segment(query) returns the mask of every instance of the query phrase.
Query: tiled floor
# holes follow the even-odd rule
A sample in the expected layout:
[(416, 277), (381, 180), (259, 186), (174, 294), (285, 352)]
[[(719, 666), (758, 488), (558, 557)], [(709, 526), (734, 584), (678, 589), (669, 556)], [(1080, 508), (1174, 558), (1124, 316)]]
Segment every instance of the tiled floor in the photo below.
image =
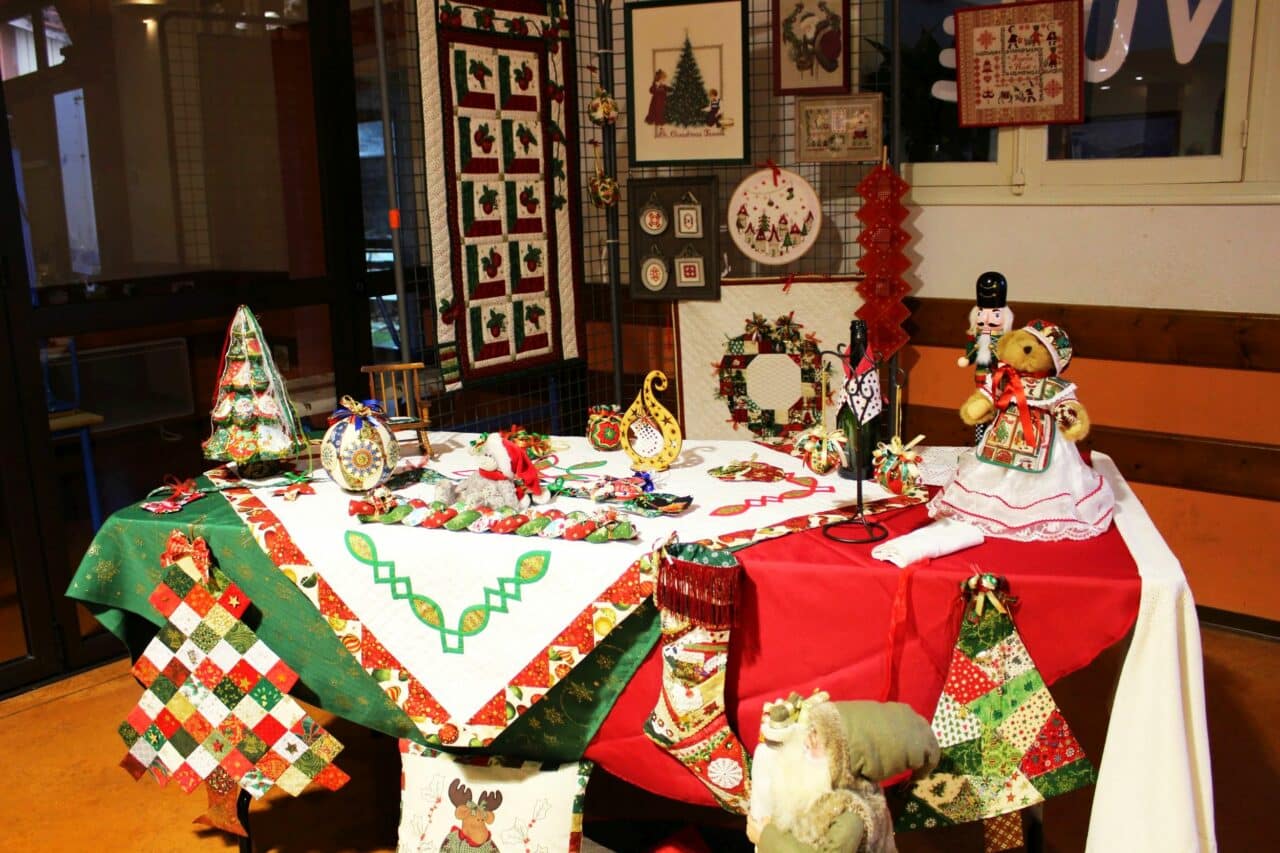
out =
[[(0, 792), (0, 851), (191, 851), (236, 849), (226, 837), (190, 824), (204, 809), (203, 794), (185, 795), (174, 787), (160, 789), (147, 779), (136, 783), (117, 766), (124, 749), (114, 730), (140, 694), (122, 661), (0, 703), (0, 750), (8, 776)], [(1280, 737), (1271, 724), (1280, 700), (1280, 644), (1220, 630), (1204, 630), (1205, 667), (1220, 850), (1267, 850), (1275, 841), (1267, 816), (1274, 810), (1276, 781), (1280, 776)], [(309, 792), (300, 798), (270, 796), (254, 806), (252, 821), (257, 850), (285, 853), (394, 850), (398, 795), (398, 755), (395, 742), (317, 712), (317, 718), (348, 746), (337, 762), (354, 778), (339, 793)], [(669, 803), (597, 774), (588, 791), (588, 834), (603, 845), (596, 850), (642, 851), (686, 821), (712, 826), (706, 835), (716, 853), (746, 849), (727, 814)], [(1099, 754), (1105, 730), (1105, 713), (1121, 654), (1106, 653), (1091, 668), (1060, 681), (1053, 692), (1087, 750)], [(1082, 791), (1049, 802), (1046, 808), (1047, 849), (1061, 853), (1082, 849), (1092, 791)], [(974, 826), (948, 832), (899, 836), (902, 853), (982, 850)]]

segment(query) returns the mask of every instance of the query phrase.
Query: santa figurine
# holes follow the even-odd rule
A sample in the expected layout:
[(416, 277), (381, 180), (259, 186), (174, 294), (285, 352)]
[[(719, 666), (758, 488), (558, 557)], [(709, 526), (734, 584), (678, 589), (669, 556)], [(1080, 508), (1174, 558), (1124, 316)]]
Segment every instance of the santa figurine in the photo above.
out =
[[(988, 271), (979, 276), (976, 283), (976, 303), (970, 312), (967, 344), (965, 354), (957, 359), (958, 367), (974, 367), (974, 385), (979, 388), (983, 387), (987, 377), (996, 364), (996, 346), (1001, 336), (1012, 328), (1014, 321), (1014, 314), (1007, 304), (1007, 280), (1000, 272)], [(988, 425), (982, 424), (975, 427), (975, 445), (979, 443)]]

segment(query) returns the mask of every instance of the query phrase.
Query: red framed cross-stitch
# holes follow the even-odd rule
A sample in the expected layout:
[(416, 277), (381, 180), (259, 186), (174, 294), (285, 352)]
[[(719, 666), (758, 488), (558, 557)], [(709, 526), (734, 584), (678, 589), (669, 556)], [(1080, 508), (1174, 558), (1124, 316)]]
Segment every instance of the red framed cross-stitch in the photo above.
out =
[(1081, 0), (1039, 0), (1032, 2), (959, 9), (955, 14), (959, 123), (960, 127), (980, 127), (1083, 122), (1083, 9)]

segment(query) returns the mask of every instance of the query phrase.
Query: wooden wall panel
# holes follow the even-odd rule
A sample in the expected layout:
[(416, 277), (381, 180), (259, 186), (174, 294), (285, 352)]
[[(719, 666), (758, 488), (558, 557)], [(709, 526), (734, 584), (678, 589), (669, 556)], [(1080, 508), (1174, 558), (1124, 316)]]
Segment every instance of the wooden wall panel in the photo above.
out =
[[(1280, 371), (1280, 316), (1138, 308), (1103, 307), (1023, 302), (1013, 299), (1010, 303), (1019, 324), (1038, 318), (1052, 319), (1067, 329), (1077, 349), (1103, 359), (1253, 370)], [(951, 346), (961, 340), (972, 302), (960, 299), (912, 298), (905, 301), (914, 314), (904, 325), (916, 345)]]
[[(1081, 358), (1073, 359), (1066, 377), (1078, 384), (1080, 401), (1086, 406), (1094, 423), (1142, 430), (1255, 443), (1280, 445), (1280, 372), (1260, 372)], [(909, 403), (958, 409), (972, 389), (972, 369), (961, 369), (954, 364), (961, 348), (913, 346), (903, 360), (910, 370), (906, 396)]]

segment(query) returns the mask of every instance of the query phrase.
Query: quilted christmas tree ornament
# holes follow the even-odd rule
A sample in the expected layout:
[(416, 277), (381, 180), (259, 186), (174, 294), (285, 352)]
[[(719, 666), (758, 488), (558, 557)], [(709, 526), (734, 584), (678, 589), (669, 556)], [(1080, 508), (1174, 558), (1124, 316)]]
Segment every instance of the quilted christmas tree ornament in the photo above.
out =
[[(967, 605), (945, 684), (931, 724), (942, 751), (940, 763), (932, 774), (914, 783), (898, 812), (896, 827), (899, 831), (928, 828), (1002, 816), (1093, 783), (1097, 774), (1051, 696), (1010, 617), (1006, 583), (992, 574), (976, 574), (961, 585)], [(992, 840), (1014, 826), (1012, 821), (990, 826)]]
[(725, 711), (724, 692), (730, 631), (741, 565), (729, 551), (711, 549), (696, 543), (677, 543), (669, 546), (661, 563), (654, 598), (660, 609), (663, 669), (661, 697), (643, 728), (647, 737), (678, 760), (706, 786), (724, 809), (745, 814), (750, 795), (748, 759), (742, 744), (729, 725)]
[(285, 383), (276, 367), (258, 321), (250, 309), (243, 305), (238, 308), (228, 329), (223, 351), (221, 371), (216, 387), (211, 416), (212, 434), (203, 444), (205, 458), (213, 461), (234, 462), (239, 466), (249, 466), (296, 457), (307, 449), (307, 440), (299, 419), (288, 396)]
[(366, 491), (382, 483), (390, 477), (399, 461), (399, 446), (394, 435), (384, 422), (380, 403), (376, 400), (367, 400), (362, 403), (346, 396), (341, 407), (330, 416), (330, 424), (321, 443), (321, 464), (335, 482), (347, 491)]
[(298, 677), (241, 619), (250, 603), (246, 595), (215, 567), (209, 567), (206, 581), (188, 556), (166, 569), (149, 601), (168, 620), (131, 670), (146, 691), (118, 730), (128, 750), (121, 764), (136, 780), (148, 772), (163, 786), (172, 780), (187, 794), (203, 783), (210, 789), (212, 812), (205, 823), (234, 831), (237, 824), (225, 814), (238, 788), (257, 798), (277, 786), (295, 797), (313, 782), (332, 791), (344, 786), (349, 777), (332, 763), (343, 746), (287, 695)]

